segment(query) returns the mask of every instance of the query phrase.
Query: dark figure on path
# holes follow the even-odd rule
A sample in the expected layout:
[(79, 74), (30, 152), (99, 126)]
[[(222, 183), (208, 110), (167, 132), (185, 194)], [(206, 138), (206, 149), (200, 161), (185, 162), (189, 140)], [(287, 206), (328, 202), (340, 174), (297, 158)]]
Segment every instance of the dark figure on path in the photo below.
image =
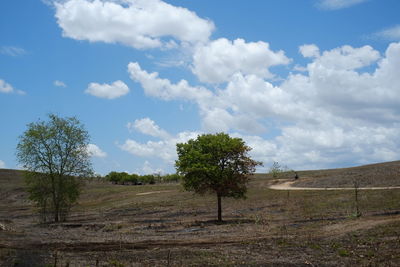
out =
[(296, 181), (299, 177), (297, 173), (298, 172), (295, 172), (295, 176), (294, 178)]

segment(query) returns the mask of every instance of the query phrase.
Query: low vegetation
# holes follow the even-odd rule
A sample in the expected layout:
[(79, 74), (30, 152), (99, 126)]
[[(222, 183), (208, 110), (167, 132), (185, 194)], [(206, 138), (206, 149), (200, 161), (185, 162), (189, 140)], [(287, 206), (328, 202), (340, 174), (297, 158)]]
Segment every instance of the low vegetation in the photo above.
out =
[(357, 180), (359, 187), (390, 186), (400, 186), (400, 161), (394, 161), (392, 162), (387, 162), (383, 164), (371, 164), (357, 167), (337, 169), (320, 170), (312, 171), (299, 171), (298, 173), (300, 177), (304, 177), (309, 179), (300, 179), (295, 185), (299, 187), (354, 187), (354, 180)]
[(107, 181), (114, 183), (112, 184), (129, 185), (138, 185), (149, 184), (178, 182), (181, 180), (181, 176), (177, 174), (163, 174), (165, 175), (157, 174), (152, 174), (142, 175), (134, 174), (130, 174), (126, 172), (117, 172), (113, 171), (109, 173), (104, 177)]
[[(400, 266), (400, 190), (360, 190), (357, 195), (358, 207), (361, 217), (356, 216), (357, 207), (353, 190), (317, 191), (277, 191), (269, 189), (269, 185), (277, 181), (269, 174), (256, 174), (248, 185), (247, 200), (224, 199), (224, 223), (216, 223), (215, 208), (215, 197), (211, 195), (200, 196), (184, 191), (179, 183), (148, 184), (140, 186), (124, 186), (93, 180), (84, 186), (78, 205), (73, 207), (67, 222), (41, 224), (34, 207), (28, 200), (20, 172), (11, 170), (0, 170), (0, 266), (7, 266), (64, 266), (308, 266)], [(374, 165), (370, 174), (371, 166), (335, 170), (299, 172), (299, 181), (310, 179), (318, 187), (318, 181), (323, 181), (324, 186), (337, 187), (341, 176), (353, 170), (365, 177), (378, 172), (380, 167), (383, 173), (400, 162)], [(388, 183), (385, 179), (397, 182), (400, 176), (381, 179), (384, 186)], [(329, 184), (321, 179), (333, 173), (334, 177)]]

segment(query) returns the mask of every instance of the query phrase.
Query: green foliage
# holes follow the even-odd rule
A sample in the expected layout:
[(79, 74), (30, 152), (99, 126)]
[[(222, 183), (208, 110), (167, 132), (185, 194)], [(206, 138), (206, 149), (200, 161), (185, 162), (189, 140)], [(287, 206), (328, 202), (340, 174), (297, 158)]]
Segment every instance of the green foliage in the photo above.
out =
[(140, 180), (145, 184), (155, 184), (156, 182), (156, 176), (154, 175), (144, 175), (140, 177)]
[(48, 216), (53, 215), (54, 221), (65, 220), (70, 208), (77, 200), (80, 194), (81, 182), (80, 178), (89, 176), (93, 173), (87, 148), (89, 137), (88, 133), (80, 122), (75, 118), (61, 118), (53, 114), (49, 114), (49, 121), (40, 121), (28, 124), (28, 129), (20, 136), (17, 148), (17, 157), (20, 163), (26, 170), (25, 175), (30, 199), (36, 203), (40, 210), (43, 220), (46, 221)]
[(344, 257), (348, 257), (350, 256), (350, 252), (346, 249), (344, 248), (340, 248), (339, 250), (338, 248), (338, 252), (337, 250), (339, 256)]
[(137, 182), (137, 178), (138, 176), (134, 174), (131, 175), (125, 172), (115, 172), (113, 171), (106, 175), (106, 179), (114, 183), (122, 184), (135, 183)]
[(179, 182), (181, 180), (181, 176), (178, 174), (166, 174), (168, 175), (161, 176), (161, 181), (166, 183), (171, 182)]
[(125, 265), (117, 260), (110, 260), (109, 263), (110, 266), (117, 267), (124, 267)]
[(141, 175), (135, 174), (129, 174), (125, 172), (117, 172), (113, 171), (111, 172), (105, 176), (107, 180), (115, 184), (135, 184), (133, 185), (142, 184), (149, 184), (162, 183), (175, 182), (179, 182), (181, 178), (178, 174), (168, 174), (164, 175), (154, 174)]
[(175, 164), (178, 172), (182, 177), (183, 187), (188, 191), (193, 191), (200, 194), (204, 194), (208, 192), (217, 194), (218, 202), (218, 220), (221, 220), (220, 208), (221, 204), (221, 197), (244, 198), (247, 190), (247, 184), (257, 165), (261, 165), (261, 163), (253, 160), (247, 155), (251, 148), (246, 146), (243, 140), (239, 138), (232, 138), (228, 135), (224, 133), (217, 134), (207, 134), (198, 136), (197, 139), (192, 139), (185, 143), (177, 144), (177, 149), (178, 159)]
[[(274, 162), (270, 168), (269, 170), (269, 174), (271, 174), (273, 178), (277, 178), (283, 176), (287, 176), (294, 173), (294, 170), (289, 169), (287, 166), (281, 166), (278, 162)], [(285, 177), (288, 178), (290, 177)]]
[(276, 178), (280, 175), (279, 174), (283, 172), (279, 163), (278, 162), (274, 162), (269, 171), (269, 173), (274, 177), (272, 178)]

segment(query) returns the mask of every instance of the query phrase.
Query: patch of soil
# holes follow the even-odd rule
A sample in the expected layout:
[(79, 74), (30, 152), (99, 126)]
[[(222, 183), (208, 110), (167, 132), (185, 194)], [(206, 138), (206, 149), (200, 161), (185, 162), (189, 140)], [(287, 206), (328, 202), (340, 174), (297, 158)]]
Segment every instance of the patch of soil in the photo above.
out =
[(140, 193), (135, 194), (138, 196), (140, 196), (152, 194), (157, 194), (164, 193), (173, 192), (173, 190), (164, 190), (160, 191), (152, 191)]

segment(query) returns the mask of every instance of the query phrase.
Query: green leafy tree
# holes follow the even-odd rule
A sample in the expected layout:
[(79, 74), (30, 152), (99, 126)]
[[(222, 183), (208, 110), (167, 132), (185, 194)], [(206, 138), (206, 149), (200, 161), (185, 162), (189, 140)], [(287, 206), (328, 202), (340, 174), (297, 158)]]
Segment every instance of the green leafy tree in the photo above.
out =
[(185, 190), (201, 194), (210, 193), (215, 193), (217, 197), (218, 207), (218, 221), (222, 221), (221, 200), (222, 197), (244, 198), (247, 191), (247, 185), (251, 174), (255, 173), (256, 166), (261, 165), (261, 163), (253, 160), (247, 155), (251, 148), (246, 146), (244, 141), (239, 138), (232, 138), (228, 135), (224, 133), (217, 134), (207, 134), (198, 136), (197, 139), (192, 139), (185, 143), (177, 144), (177, 149), (178, 159), (175, 164), (178, 172), (182, 177), (182, 183)]
[(72, 205), (75, 204), (79, 196), (82, 183), (82, 178), (90, 176), (93, 172), (87, 147), (89, 140), (89, 136), (83, 125), (75, 118), (62, 118), (50, 113), (48, 120), (28, 124), (28, 128), (19, 138), (19, 142), (17, 146), (17, 157), (20, 163), (26, 170), (26, 180), (30, 197), (37, 205), (40, 209), (42, 218), (45, 222), (48, 216), (52, 216), (55, 222), (65, 219)]

